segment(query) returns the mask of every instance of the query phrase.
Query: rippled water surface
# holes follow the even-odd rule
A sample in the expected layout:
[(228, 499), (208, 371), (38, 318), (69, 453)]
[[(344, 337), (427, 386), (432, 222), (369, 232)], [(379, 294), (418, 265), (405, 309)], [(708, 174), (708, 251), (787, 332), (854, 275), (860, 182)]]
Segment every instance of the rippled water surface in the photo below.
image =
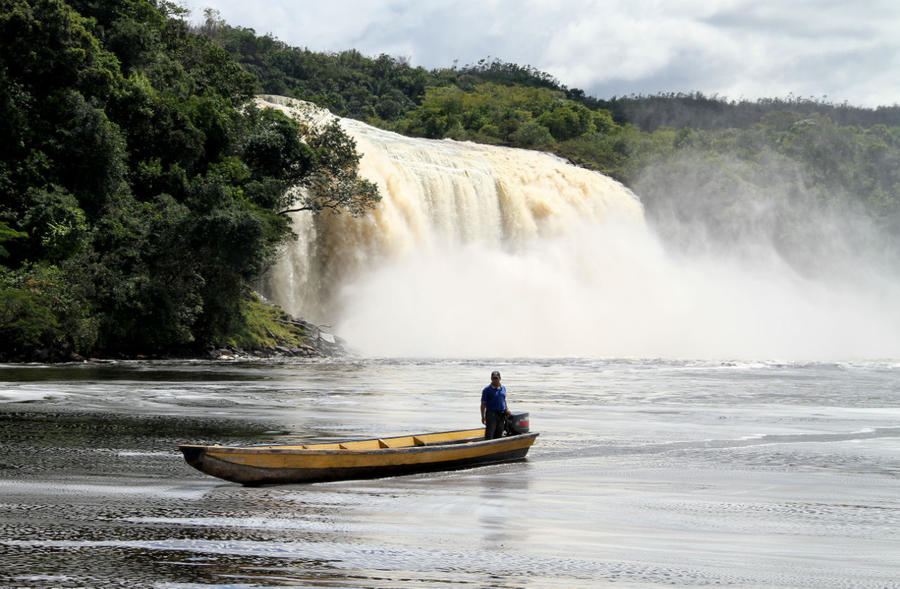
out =
[[(803, 364), (572, 360), (436, 361), (359, 360), (296, 363), (132, 362), (62, 366), (0, 366), (0, 585), (14, 587), (410, 587), (433, 586), (509, 587), (682, 586), (900, 588), (900, 363)], [(480, 391), (494, 368), (502, 370), (513, 410), (530, 412), (532, 430), (542, 432), (526, 461), (467, 470), (362, 481), (247, 488), (213, 479), (186, 466), (176, 448), (179, 443), (293, 443), (477, 427)]]

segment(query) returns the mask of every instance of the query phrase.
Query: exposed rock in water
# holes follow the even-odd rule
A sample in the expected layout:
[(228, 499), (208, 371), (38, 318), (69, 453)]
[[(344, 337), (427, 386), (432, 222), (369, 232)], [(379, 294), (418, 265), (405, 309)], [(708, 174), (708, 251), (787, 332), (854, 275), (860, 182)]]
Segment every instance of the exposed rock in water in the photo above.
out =
[(266, 301), (260, 296), (260, 300), (268, 307), (276, 309), (279, 316), (270, 320), (287, 328), (290, 333), (290, 337), (280, 336), (267, 327), (264, 330), (269, 340), (274, 341), (274, 345), (247, 347), (238, 346), (210, 347), (207, 351), (207, 356), (212, 359), (257, 358), (314, 358), (333, 357), (347, 354), (346, 341), (325, 330), (320, 326), (300, 318), (296, 318), (284, 312), (281, 308)]

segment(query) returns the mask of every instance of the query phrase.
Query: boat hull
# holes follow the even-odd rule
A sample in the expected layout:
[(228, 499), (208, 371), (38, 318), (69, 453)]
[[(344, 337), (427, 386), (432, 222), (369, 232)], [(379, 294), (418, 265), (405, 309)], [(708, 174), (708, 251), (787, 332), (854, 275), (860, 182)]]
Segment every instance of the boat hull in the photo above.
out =
[(524, 459), (538, 433), (530, 433), (489, 440), (482, 438), (405, 447), (369, 449), (317, 449), (315, 445), (304, 447), (288, 446), (244, 447), (185, 445), (179, 446), (187, 463), (205, 473), (226, 480), (250, 486), (273, 484), (304, 483), (395, 476), (423, 472), (460, 469)]

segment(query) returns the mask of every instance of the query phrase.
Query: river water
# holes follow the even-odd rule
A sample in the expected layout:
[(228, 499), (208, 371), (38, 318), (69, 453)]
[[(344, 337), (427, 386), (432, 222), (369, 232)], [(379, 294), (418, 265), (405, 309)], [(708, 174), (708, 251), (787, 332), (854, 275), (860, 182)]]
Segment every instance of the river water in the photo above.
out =
[[(0, 585), (12, 587), (411, 587), (434, 586), (509, 587), (683, 586), (900, 588), (900, 364), (891, 362), (821, 364), (595, 360), (414, 361), (369, 359), (294, 362), (126, 362), (57, 366), (0, 366)], [(479, 394), (493, 368), (502, 370), (512, 410), (530, 412), (532, 430), (541, 432), (526, 461), (467, 470), (362, 481), (247, 488), (213, 479), (186, 466), (176, 448), (179, 443), (291, 443), (477, 427)]]

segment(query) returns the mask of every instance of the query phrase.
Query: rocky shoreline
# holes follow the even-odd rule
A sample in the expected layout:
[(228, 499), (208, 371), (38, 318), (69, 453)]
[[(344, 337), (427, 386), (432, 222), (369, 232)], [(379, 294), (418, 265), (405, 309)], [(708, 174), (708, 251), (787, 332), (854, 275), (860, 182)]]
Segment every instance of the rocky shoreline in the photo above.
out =
[(207, 350), (207, 358), (212, 359), (228, 360), (233, 359), (258, 358), (274, 359), (283, 358), (322, 358), (343, 356), (347, 354), (346, 341), (341, 338), (323, 330), (318, 326), (302, 319), (291, 318), (287, 319), (279, 319), (278, 322), (303, 331), (306, 343), (298, 345), (289, 345), (282, 341), (274, 334), (269, 332), (270, 337), (278, 343), (274, 346), (255, 348), (244, 348), (236, 346), (212, 347)]
[(39, 350), (27, 357), (7, 358), (0, 361), (12, 363), (37, 363), (41, 364), (106, 362), (120, 360), (230, 360), (316, 358), (330, 358), (348, 355), (347, 341), (306, 320), (295, 318), (274, 305), (265, 302), (266, 307), (276, 310), (278, 318), (269, 318), (277, 325), (262, 328), (271, 344), (255, 345), (211, 345), (204, 350), (194, 349), (184, 349), (155, 354), (125, 354), (97, 357), (80, 355), (66, 345), (56, 348)]

